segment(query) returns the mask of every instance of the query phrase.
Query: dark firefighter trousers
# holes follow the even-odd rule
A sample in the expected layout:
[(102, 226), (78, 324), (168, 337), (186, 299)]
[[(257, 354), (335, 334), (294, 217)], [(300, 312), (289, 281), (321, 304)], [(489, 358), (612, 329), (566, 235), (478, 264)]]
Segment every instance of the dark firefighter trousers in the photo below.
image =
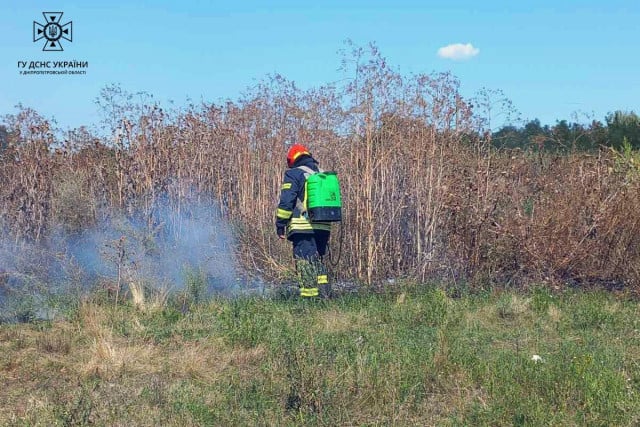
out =
[(328, 280), (327, 270), (323, 262), (323, 258), (326, 253), (330, 232), (321, 230), (314, 230), (313, 234), (294, 233), (289, 238), (293, 244), (293, 254), (297, 271), (300, 289), (300, 296), (305, 297), (317, 297), (315, 296), (329, 297), (330, 291), (330, 286)]

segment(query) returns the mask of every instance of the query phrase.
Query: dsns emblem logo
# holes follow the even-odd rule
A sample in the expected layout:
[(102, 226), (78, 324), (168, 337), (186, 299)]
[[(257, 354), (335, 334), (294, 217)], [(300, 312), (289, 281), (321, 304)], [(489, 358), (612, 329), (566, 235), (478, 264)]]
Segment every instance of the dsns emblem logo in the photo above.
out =
[(44, 25), (35, 21), (33, 23), (33, 42), (36, 42), (44, 38), (45, 40), (43, 51), (64, 51), (60, 40), (65, 39), (72, 43), (72, 21), (62, 25), (61, 20), (63, 12), (42, 12), (45, 19)]

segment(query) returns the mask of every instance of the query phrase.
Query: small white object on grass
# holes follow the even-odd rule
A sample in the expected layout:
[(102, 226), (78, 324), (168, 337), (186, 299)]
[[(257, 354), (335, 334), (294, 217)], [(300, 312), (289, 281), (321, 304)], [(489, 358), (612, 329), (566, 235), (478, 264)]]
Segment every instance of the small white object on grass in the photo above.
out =
[(543, 361), (542, 357), (536, 354), (534, 354), (531, 359), (533, 361), (536, 363), (541, 362)]

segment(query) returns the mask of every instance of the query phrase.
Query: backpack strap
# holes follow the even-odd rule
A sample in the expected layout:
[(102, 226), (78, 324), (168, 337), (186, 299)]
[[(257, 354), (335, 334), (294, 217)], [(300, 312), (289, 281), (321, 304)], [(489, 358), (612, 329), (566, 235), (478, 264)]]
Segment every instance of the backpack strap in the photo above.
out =
[(318, 166), (318, 170), (317, 172), (308, 166), (304, 165), (296, 167), (304, 172), (305, 179), (310, 175), (312, 175), (316, 173), (325, 172), (320, 168)]
[[(318, 167), (318, 171), (314, 171), (311, 167), (304, 165), (296, 167), (301, 170), (302, 170), (304, 174), (305, 180), (311, 175), (318, 173), (324, 172), (325, 171)], [(299, 197), (296, 201), (296, 206), (300, 211), (305, 216), (307, 211), (306, 206), (306, 200), (303, 202)], [(306, 182), (305, 184), (305, 194), (306, 192)]]

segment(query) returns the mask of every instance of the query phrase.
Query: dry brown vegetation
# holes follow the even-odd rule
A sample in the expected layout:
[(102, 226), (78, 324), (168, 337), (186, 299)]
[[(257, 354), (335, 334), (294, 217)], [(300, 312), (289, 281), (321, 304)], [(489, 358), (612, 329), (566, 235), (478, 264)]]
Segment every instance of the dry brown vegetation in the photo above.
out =
[(237, 102), (194, 106), (168, 114), (148, 98), (138, 103), (116, 86), (105, 89), (101, 96), (109, 137), (100, 139), (83, 129), (69, 132), (64, 141), (58, 140), (49, 123), (30, 108), (7, 118), (8, 144), (0, 152), (0, 211), (4, 235), (14, 240), (46, 241), (47, 232), (59, 224), (71, 233), (91, 226), (100, 219), (102, 207), (142, 212), (152, 228), (155, 202), (167, 194), (177, 210), (184, 209), (188, 195), (210, 196), (217, 200), (236, 231), (238, 255), (247, 269), (270, 279), (282, 278), (290, 267), (289, 248), (276, 239), (273, 220), (288, 142), (306, 143), (324, 168), (338, 171), (342, 181), (345, 210), (342, 241), (334, 232), (331, 249), (342, 252), (336, 274), (372, 284), (391, 277), (436, 278), (480, 285), (522, 286), (533, 281), (544, 281), (555, 285), (597, 283), (637, 289), (640, 285), (640, 213), (637, 207), (640, 174), (636, 155), (605, 150), (595, 153), (547, 153), (537, 150), (497, 150), (491, 147), (488, 118), (496, 115), (489, 95), (471, 100), (461, 98), (458, 81), (448, 73), (404, 77), (390, 68), (376, 50), (354, 49), (345, 61), (346, 83), (302, 91), (278, 75), (260, 84)]

